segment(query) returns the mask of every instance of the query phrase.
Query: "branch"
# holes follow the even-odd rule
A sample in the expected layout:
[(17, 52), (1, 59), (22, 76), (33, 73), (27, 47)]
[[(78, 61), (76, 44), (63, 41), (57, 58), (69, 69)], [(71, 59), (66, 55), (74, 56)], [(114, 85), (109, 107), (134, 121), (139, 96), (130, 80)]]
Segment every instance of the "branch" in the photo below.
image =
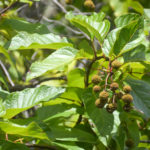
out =
[(15, 4), (19, 2), (17, 1), (13, 3), (12, 4), (5, 8), (0, 11), (0, 15), (4, 14), (4, 13), (10, 9), (15, 5), (17, 5)]
[(33, 88), (40, 84), (40, 83), (51, 80), (63, 80), (67, 81), (67, 80), (66, 76), (62, 76), (58, 77), (53, 77), (47, 78), (40, 80), (36, 81), (38, 80), (34, 81), (32, 84), (26, 85), (21, 86), (23, 85), (17, 85), (12, 88), (10, 88), (11, 93), (12, 92), (16, 91), (20, 91), (26, 88)]
[(95, 56), (89, 64), (87, 68), (87, 71), (86, 71), (84, 83), (85, 83), (85, 88), (87, 88), (89, 84), (89, 77), (92, 66), (94, 62), (102, 58), (104, 58), (104, 56), (99, 56), (101, 57), (96, 57), (95, 59)]
[(8, 79), (12, 87), (16, 86), (15, 85), (12, 80), (5, 66), (1, 60), (0, 61), (0, 65)]
[(41, 145), (33, 144), (24, 144), (28, 147), (33, 148), (37, 148), (46, 149), (53, 150), (57, 150), (56, 147), (50, 146)]
[(62, 22), (55, 20), (49, 19), (44, 16), (43, 15), (43, 19), (48, 22), (53, 23), (55, 23), (59, 25), (64, 26), (66, 28), (70, 31), (76, 34), (81, 35), (82, 33), (82, 32), (75, 30), (65, 24), (62, 23)]
[(65, 6), (61, 5), (62, 4), (57, 1), (59, 0), (53, 0), (54, 3), (60, 8), (61, 8), (61, 10), (65, 13), (67, 13), (67, 10), (63, 7)]

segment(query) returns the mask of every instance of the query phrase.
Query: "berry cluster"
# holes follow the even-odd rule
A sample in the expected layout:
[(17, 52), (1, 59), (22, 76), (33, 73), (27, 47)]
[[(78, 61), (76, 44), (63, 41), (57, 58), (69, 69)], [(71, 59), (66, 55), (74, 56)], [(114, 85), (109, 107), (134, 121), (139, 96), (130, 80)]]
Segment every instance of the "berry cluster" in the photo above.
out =
[[(118, 83), (111, 80), (111, 83), (109, 84), (103, 81), (102, 77), (98, 75), (94, 75), (92, 78), (92, 83), (94, 84), (93, 88), (93, 92), (96, 93), (98, 93), (97, 97), (98, 97), (95, 102), (96, 107), (101, 108), (103, 108), (106, 104), (106, 107), (105, 107), (108, 112), (111, 113), (117, 109), (117, 104), (118, 100), (122, 100), (124, 104), (123, 109), (125, 110), (123, 111), (129, 112), (132, 108), (131, 104), (133, 100), (132, 94), (131, 96), (130, 93), (132, 89), (129, 85), (124, 85), (121, 89)], [(113, 61), (111, 65), (112, 67), (112, 69), (117, 69), (122, 65), (119, 61), (115, 60), (116, 61)], [(106, 78), (106, 77), (107, 76), (103, 77)]]

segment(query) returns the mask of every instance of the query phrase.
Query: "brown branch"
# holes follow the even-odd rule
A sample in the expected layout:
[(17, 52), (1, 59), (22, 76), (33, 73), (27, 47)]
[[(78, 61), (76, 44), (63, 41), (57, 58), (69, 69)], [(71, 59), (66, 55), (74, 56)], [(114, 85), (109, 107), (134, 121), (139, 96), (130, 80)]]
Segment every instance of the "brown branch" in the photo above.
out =
[(100, 59), (105, 57), (103, 56), (99, 56), (101, 57), (95, 57), (97, 58), (94, 57), (87, 67), (87, 71), (86, 72), (84, 81), (85, 85), (85, 88), (87, 88), (89, 84), (89, 77), (90, 73), (93, 63), (96, 63), (94, 62)]
[(37, 148), (46, 149), (53, 150), (57, 150), (56, 147), (52, 146), (41, 145), (35, 144), (24, 144), (28, 147), (33, 148)]

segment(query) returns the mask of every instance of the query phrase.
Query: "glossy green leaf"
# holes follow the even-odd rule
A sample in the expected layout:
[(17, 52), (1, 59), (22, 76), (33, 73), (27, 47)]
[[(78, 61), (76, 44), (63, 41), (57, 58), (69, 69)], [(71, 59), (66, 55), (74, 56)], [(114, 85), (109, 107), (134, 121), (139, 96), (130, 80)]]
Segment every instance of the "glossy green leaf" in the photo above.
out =
[(13, 134), (17, 135), (24, 136), (32, 137), (42, 139), (48, 139), (48, 138), (41, 128), (34, 122), (33, 122), (28, 125), (21, 125), (13, 123), (8, 121), (9, 122), (2, 122), (1, 120), (0, 125), (1, 131), (2, 129), (5, 133), (9, 134)]
[(106, 137), (105, 136), (110, 134), (113, 129), (114, 118), (112, 114), (110, 114), (104, 109), (99, 109), (95, 107), (95, 100), (96, 100), (93, 94), (92, 95), (92, 90), (90, 89), (86, 89), (83, 94), (82, 99), (84, 103), (86, 111), (89, 117), (89, 119), (91, 119), (95, 125), (95, 126), (99, 132), (102, 137)]
[(68, 43), (67, 39), (65, 38), (61, 38), (60, 36), (52, 34), (53, 33), (46, 34), (42, 34), (42, 35), (35, 33), (31, 34), (26, 32), (20, 32), (15, 36), (5, 45), (6, 49), (11, 50), (16, 50), (21, 49), (19, 50), (26, 49), (34, 49), (39, 48), (52, 49), (56, 49), (67, 46), (72, 46), (72, 44)]
[(131, 22), (140, 18), (140, 15), (133, 13), (129, 13), (131, 14), (126, 14), (116, 18), (115, 21), (115, 23), (116, 27), (120, 27), (130, 24)]
[(130, 23), (122, 27), (117, 28), (113, 30), (109, 33), (107, 37), (104, 41), (103, 47), (102, 48), (103, 52), (106, 56), (110, 56), (114, 54), (117, 55), (127, 52), (131, 50), (137, 46), (137, 45), (141, 43), (138, 41), (142, 39), (137, 40), (139, 39), (134, 40), (130, 42), (130, 41), (137, 30), (138, 30), (139, 26), (139, 20), (135, 20)]
[(45, 59), (44, 60), (40, 62), (36, 62), (32, 64), (30, 68), (30, 72), (27, 75), (27, 80), (30, 80), (39, 76), (40, 76), (45, 73), (52, 70), (57, 69), (61, 67), (63, 67), (73, 61), (78, 51), (76, 49), (69, 47), (65, 47), (60, 49), (55, 52), (54, 52)]
[(143, 113), (144, 111), (145, 116), (149, 118), (150, 114), (150, 94), (149, 90), (150, 88), (150, 84), (149, 84), (146, 82), (141, 80), (137, 80), (130, 78), (129, 78), (125, 81), (132, 87), (132, 91), (131, 93), (134, 99), (133, 102), (136, 108), (142, 111)]
[(11, 118), (19, 113), (28, 109), (40, 103), (41, 102), (48, 101), (55, 98), (59, 95), (65, 91), (65, 89), (64, 88), (54, 87), (45, 86), (41, 86), (37, 88), (31, 88), (23, 90), (24, 91), (10, 93), (10, 94), (6, 96), (3, 100), (4, 100), (3, 104), (6, 112), (4, 116), (1, 117), (5, 118)]
[(102, 45), (102, 43), (110, 28), (110, 24), (108, 20), (104, 20), (105, 14), (103, 13), (94, 13), (90, 16), (79, 15), (75, 16), (70, 12), (66, 15), (66, 18), (74, 25), (84, 32), (93, 40), (94, 37), (96, 37), (99, 41)]

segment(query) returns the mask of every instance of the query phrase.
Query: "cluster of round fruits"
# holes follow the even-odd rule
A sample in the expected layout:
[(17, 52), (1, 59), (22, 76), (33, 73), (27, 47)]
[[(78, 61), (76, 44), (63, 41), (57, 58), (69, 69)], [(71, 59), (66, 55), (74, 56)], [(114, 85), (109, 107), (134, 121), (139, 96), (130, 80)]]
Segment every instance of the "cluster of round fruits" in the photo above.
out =
[[(131, 88), (129, 85), (124, 85), (123, 88), (120, 88), (118, 83), (113, 81), (108, 85), (102, 85), (100, 84), (101, 82), (102, 80), (100, 76), (98, 75), (94, 75), (92, 78), (92, 83), (94, 84), (93, 89), (94, 92), (99, 94), (98, 97), (95, 102), (96, 107), (101, 108), (103, 108), (107, 103), (106, 108), (106, 110), (110, 113), (111, 113), (117, 109), (117, 101), (121, 99), (124, 103), (123, 109), (125, 110), (123, 111), (129, 112), (132, 108), (131, 104), (133, 100), (133, 98), (131, 94), (130, 93), (132, 89)], [(121, 65), (119, 61), (115, 60), (116, 61), (112, 62), (112, 68), (116, 69), (120, 67)], [(104, 88), (104, 86), (107, 86), (107, 88)], [(107, 84), (105, 83), (103, 83), (102, 81), (103, 84)]]

